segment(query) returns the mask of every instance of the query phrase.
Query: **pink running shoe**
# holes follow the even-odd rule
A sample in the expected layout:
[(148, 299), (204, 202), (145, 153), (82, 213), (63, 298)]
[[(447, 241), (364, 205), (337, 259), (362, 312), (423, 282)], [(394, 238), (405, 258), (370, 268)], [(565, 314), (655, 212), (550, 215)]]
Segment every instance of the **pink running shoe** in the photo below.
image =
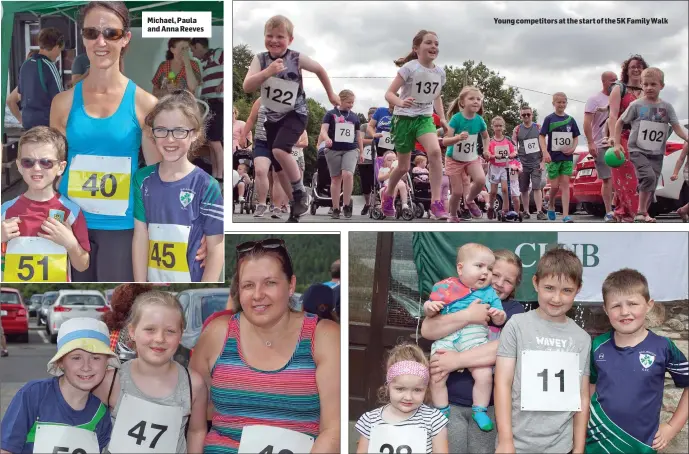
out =
[(432, 202), (431, 207), (431, 213), (436, 219), (440, 220), (444, 220), (448, 219), (449, 215), (445, 210), (443, 203), (439, 200)]
[[(467, 207), (470, 212), (472, 216), (472, 217), (477, 219), (482, 217), (482, 212), (476, 203), (477, 202), (472, 202), (467, 204)], [(491, 209), (490, 207), (489, 210)]]
[(395, 217), (396, 213), (394, 206), (394, 200), (393, 196), (388, 195), (387, 193), (383, 192), (382, 197), (382, 208), (383, 214), (387, 217)]

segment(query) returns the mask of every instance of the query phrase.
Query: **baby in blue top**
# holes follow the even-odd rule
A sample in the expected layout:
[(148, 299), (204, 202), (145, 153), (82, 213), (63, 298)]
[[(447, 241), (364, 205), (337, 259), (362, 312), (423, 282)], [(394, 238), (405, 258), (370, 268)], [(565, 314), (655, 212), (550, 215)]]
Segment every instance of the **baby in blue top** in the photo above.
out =
[[(475, 243), (468, 243), (458, 248), (457, 259), (457, 277), (451, 277), (436, 283), (432, 289), (429, 300), (424, 303), (424, 312), (427, 317), (432, 317), (438, 314), (449, 314), (465, 309), (477, 298), (491, 306), (488, 312), (493, 323), (498, 326), (505, 323), (506, 315), (499, 297), (491, 285), (492, 275), (492, 268), (495, 258), (491, 250), (486, 246)], [(474, 418), (481, 430), (488, 431), (493, 430), (493, 424), (486, 412), (490, 401), (492, 386), (492, 367), (469, 368), (474, 380), (473, 394), (474, 398), (472, 409)], [(488, 327), (484, 325), (469, 325), (433, 343), (431, 353), (435, 354), (437, 350), (447, 350), (460, 352), (488, 343)], [(449, 400), (445, 377), (439, 381), (431, 381), (430, 388), (434, 406), (449, 417)]]

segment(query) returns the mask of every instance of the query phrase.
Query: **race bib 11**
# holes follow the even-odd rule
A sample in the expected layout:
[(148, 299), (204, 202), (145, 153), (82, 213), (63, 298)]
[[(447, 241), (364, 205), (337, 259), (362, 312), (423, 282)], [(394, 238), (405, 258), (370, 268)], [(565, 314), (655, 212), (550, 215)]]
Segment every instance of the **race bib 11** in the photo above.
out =
[(131, 175), (131, 157), (116, 157), (77, 155), (71, 161), (68, 176), (68, 197), (80, 206), (84, 211), (95, 214), (115, 216), (124, 216), (129, 206)]
[(313, 446), (314, 438), (308, 435), (298, 432), (282, 428), (261, 425), (243, 426), (239, 447), (238, 454), (294, 454), (309, 453)]
[(386, 454), (401, 454), (426, 453), (428, 432), (420, 427), (406, 426), (395, 426), (387, 424), (380, 424), (375, 426), (371, 432), (368, 449), (368, 453), (375, 454), (383, 453)]
[(187, 257), (188, 241), (191, 227), (171, 224), (152, 224), (148, 225), (149, 239), (148, 264), (148, 282), (191, 282), (191, 277)]
[(521, 366), (521, 411), (581, 411), (580, 389), (581, 381), (579, 370), (579, 353), (571, 352), (547, 351), (535, 351), (528, 350), (522, 351)]
[(285, 113), (294, 110), (299, 87), (298, 82), (281, 79), (273, 76), (263, 83), (261, 87), (261, 104), (269, 110), (280, 113)]

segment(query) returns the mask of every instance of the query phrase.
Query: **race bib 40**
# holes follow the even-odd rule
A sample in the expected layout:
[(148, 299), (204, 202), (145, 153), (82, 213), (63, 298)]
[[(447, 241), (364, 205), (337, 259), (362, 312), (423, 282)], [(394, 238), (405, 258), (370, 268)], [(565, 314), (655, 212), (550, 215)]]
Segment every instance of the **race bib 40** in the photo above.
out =
[(115, 216), (124, 216), (129, 206), (131, 175), (131, 157), (112, 157), (79, 155), (74, 157), (71, 163), (68, 176), (68, 197), (76, 203), (86, 212), (97, 214)]

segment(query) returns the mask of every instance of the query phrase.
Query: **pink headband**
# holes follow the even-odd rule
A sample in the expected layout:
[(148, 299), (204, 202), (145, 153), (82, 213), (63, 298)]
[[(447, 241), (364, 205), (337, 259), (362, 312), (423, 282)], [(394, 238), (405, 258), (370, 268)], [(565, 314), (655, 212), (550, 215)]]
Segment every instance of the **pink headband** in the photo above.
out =
[(388, 385), (395, 377), (402, 375), (414, 375), (423, 379), (425, 384), (428, 384), (429, 378), (429, 372), (427, 367), (420, 363), (415, 361), (401, 361), (392, 365), (387, 371), (386, 382)]

